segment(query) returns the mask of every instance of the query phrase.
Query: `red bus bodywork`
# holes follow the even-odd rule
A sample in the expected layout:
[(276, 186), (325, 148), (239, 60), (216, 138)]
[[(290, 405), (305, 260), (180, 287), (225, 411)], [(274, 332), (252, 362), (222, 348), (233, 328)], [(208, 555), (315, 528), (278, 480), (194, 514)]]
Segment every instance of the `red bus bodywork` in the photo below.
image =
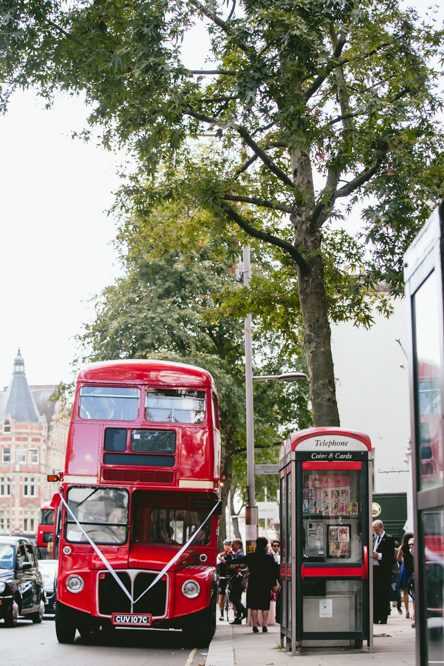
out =
[[(215, 626), (215, 581), (220, 475), (220, 442), (217, 397), (213, 379), (206, 370), (169, 361), (113, 361), (95, 364), (82, 371), (77, 380), (60, 493), (63, 498), (59, 547), (59, 567), (56, 618), (56, 632), (60, 642), (73, 642), (76, 629), (83, 635), (100, 628), (137, 626), (149, 629), (182, 631), (187, 636), (210, 642)], [(150, 590), (146, 591), (158, 575), (198, 530), (198, 535)], [(197, 529), (210, 514), (202, 530)]]
[(40, 511), (40, 519), (37, 532), (36, 545), (40, 548), (51, 549), (54, 541), (55, 517), (55, 511), (50, 502), (46, 502), (42, 504)]

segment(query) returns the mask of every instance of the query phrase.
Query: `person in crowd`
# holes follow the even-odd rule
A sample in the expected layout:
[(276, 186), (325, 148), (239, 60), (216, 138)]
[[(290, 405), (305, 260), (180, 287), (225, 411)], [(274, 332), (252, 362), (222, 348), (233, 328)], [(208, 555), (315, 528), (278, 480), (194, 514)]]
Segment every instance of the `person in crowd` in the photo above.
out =
[(247, 618), (247, 611), (242, 602), (242, 594), (244, 590), (244, 572), (242, 567), (240, 567), (241, 561), (245, 557), (242, 548), (242, 542), (236, 538), (232, 542), (232, 559), (229, 567), (231, 572), (230, 579), (230, 588), (229, 599), (233, 606), (236, 614), (234, 621), (230, 624), (242, 624), (242, 620)]
[(232, 559), (232, 543), (230, 539), (225, 539), (223, 542), (223, 551), (218, 554), (216, 560), (218, 579), (218, 595), (219, 617), (220, 622), (224, 620), (224, 611), (226, 591), (227, 586), (230, 573), (228, 567)]
[(276, 574), (277, 580), (279, 584), (279, 589), (272, 593), (272, 598), (275, 602), (275, 618), (278, 623), (282, 622), (281, 621), (281, 615), (282, 611), (281, 606), (282, 600), (280, 587), (281, 583), (280, 570), (280, 543), (278, 539), (274, 539), (271, 544), (272, 554), (276, 563)]
[(373, 551), (372, 555), (373, 569), (373, 612), (374, 616), (373, 620), (375, 624), (386, 624), (388, 615), (390, 610), (390, 592), (391, 576), (394, 559), (394, 538), (385, 532), (384, 525), (381, 520), (375, 520), (372, 524), (372, 528), (374, 535)]
[(412, 620), (413, 618), (412, 628), (415, 628), (416, 624), (415, 623), (415, 582), (414, 559), (414, 553), (415, 541), (413, 535), (408, 542), (408, 546), (409, 552), (413, 560), (413, 570), (408, 581), (408, 592), (409, 596), (412, 601), (413, 609), (413, 613)]
[(392, 569), (391, 577), (391, 581), (390, 600), (392, 603), (392, 607), (396, 607), (399, 614), (402, 615), (401, 600), (401, 596), (399, 587), (400, 575), (400, 564), (397, 559), (397, 555), (399, 547), (399, 542), (395, 540), (394, 545), (394, 561)]
[(409, 548), (409, 543), (411, 540), (414, 545), (413, 533), (407, 531), (403, 536), (402, 541), (397, 553), (396, 559), (401, 565), (399, 588), (402, 593), (406, 618), (410, 619), (409, 604), (408, 582), (414, 571), (413, 556)]
[(272, 591), (278, 591), (280, 587), (277, 578), (277, 566), (273, 556), (267, 553), (268, 540), (264, 537), (258, 537), (256, 540), (256, 550), (239, 559), (239, 563), (245, 563), (249, 570), (247, 593), (247, 606), (251, 611), (251, 615), (253, 626), (252, 628), (254, 633), (258, 633), (258, 613), (261, 609), (263, 621), (262, 632), (268, 632), (267, 628), (268, 616)]
[(271, 553), (274, 557), (275, 561), (279, 566), (280, 562), (280, 543), (278, 540), (274, 539), (271, 544)]

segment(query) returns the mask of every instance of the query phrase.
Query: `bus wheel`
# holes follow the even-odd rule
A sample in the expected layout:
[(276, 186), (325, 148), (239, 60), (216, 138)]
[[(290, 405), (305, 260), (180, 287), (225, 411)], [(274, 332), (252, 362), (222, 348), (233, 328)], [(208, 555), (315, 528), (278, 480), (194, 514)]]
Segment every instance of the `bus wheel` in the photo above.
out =
[(73, 643), (74, 641), (76, 630), (76, 621), (74, 612), (68, 607), (58, 602), (56, 607), (55, 622), (56, 635), (59, 643), (66, 644)]
[(93, 636), (96, 631), (97, 633), (97, 628), (92, 622), (85, 618), (81, 618), (81, 619), (77, 621), (77, 629), (81, 637), (84, 641)]
[(216, 628), (216, 611), (215, 604), (211, 603), (210, 607), (201, 613), (195, 627), (195, 632), (193, 638), (194, 646), (201, 647), (208, 647), (214, 635)]

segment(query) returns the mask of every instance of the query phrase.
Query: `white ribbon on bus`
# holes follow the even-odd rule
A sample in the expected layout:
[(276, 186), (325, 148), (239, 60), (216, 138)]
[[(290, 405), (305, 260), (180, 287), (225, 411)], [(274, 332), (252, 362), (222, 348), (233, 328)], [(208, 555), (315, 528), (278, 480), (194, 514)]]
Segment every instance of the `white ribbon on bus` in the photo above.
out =
[(194, 532), (188, 540), (172, 558), (159, 573), (145, 590), (134, 600), (130, 593), (123, 584), (121, 580), (107, 559), (87, 533), (79, 522), (60, 491), (59, 491), (60, 498), (63, 505), (83, 535), (87, 540), (117, 583), (133, 605), (139, 601), (168, 571), (171, 567), (189, 547), (198, 533), (205, 525), (221, 503), (220, 499), (215, 505), (202, 523)]

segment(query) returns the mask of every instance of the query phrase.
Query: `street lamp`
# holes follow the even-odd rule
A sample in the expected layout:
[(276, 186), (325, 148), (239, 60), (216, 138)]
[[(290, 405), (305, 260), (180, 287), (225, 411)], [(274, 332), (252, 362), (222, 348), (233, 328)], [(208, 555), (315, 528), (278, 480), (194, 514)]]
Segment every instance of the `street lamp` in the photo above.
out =
[[(249, 313), (245, 319), (244, 325), (245, 345), (245, 382), (246, 404), (246, 439), (247, 461), (247, 496), (248, 502), (245, 513), (245, 526), (247, 551), (254, 550), (258, 532), (258, 509), (256, 504), (255, 489), (254, 435), (253, 381), (266, 381), (271, 380), (291, 382), (307, 379), (307, 374), (300, 372), (290, 372), (277, 375), (270, 375), (254, 376), (252, 366), (252, 317)], [(242, 263), (237, 267), (238, 280), (247, 287), (251, 277), (250, 252), (249, 246), (244, 246)]]
[(291, 382), (306, 379), (308, 379), (307, 374), (300, 372), (290, 372), (277, 375), (267, 375), (253, 376), (253, 381), (263, 381), (274, 380), (278, 381)]

